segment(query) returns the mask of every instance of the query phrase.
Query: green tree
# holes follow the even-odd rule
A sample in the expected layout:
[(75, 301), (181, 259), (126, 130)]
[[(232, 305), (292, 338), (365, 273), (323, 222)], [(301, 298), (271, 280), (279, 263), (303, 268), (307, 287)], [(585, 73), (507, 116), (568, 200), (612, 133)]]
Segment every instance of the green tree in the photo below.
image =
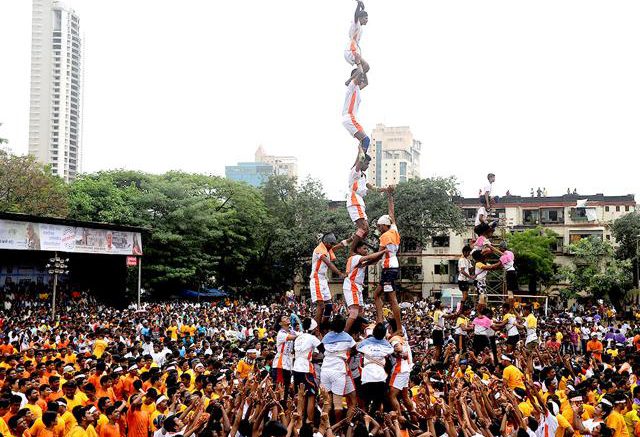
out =
[(621, 217), (613, 222), (612, 228), (612, 232), (616, 242), (618, 244), (615, 251), (617, 258), (621, 260), (631, 260), (633, 264), (632, 272), (633, 276), (633, 284), (638, 284), (638, 248), (640, 241), (640, 214), (636, 212), (632, 212)]
[(62, 179), (54, 176), (49, 168), (37, 163), (34, 157), (30, 155), (24, 156), (15, 156), (0, 150), (0, 211), (12, 212), (46, 216), (65, 217), (68, 211), (67, 188)]
[(159, 294), (179, 291), (184, 288), (197, 288), (216, 285), (223, 287), (244, 286), (250, 262), (258, 251), (258, 229), (262, 228), (266, 210), (260, 192), (247, 185), (212, 176), (174, 172), (159, 175), (117, 170), (82, 176), (71, 187), (71, 216), (76, 219), (109, 221), (116, 223), (146, 227), (150, 230), (144, 238), (145, 265), (143, 280), (145, 285)]
[[(453, 203), (453, 198), (459, 194), (455, 177), (437, 178), (413, 179), (398, 185), (394, 193), (395, 213), (400, 234), (403, 239), (416, 241), (424, 246), (430, 242), (432, 236), (452, 233), (461, 233), (464, 229), (464, 221), (461, 210)], [(387, 213), (387, 204), (386, 193), (370, 193), (365, 200), (367, 204), (367, 214), (372, 225), (380, 215)]]
[(614, 258), (615, 251), (613, 245), (609, 242), (596, 237), (584, 238), (569, 246), (570, 253), (574, 255), (573, 266), (562, 268), (562, 273), (569, 283), (569, 289), (573, 293), (585, 292), (596, 298), (608, 296), (614, 304), (618, 304), (622, 301), (625, 291), (630, 288), (632, 277), (630, 273), (631, 262), (627, 260), (618, 260)]
[(536, 294), (539, 283), (547, 284), (553, 277), (555, 272), (554, 259), (554, 255), (552, 248), (555, 243), (558, 236), (556, 233), (548, 229), (537, 228), (519, 232), (511, 233), (507, 235), (506, 239), (509, 249), (515, 254), (515, 263), (519, 278), (527, 282), (530, 294)]
[[(257, 289), (281, 289), (291, 287), (295, 275), (307, 276), (309, 272), (311, 253), (318, 242), (317, 235), (334, 231), (338, 239), (348, 238), (354, 230), (344, 208), (332, 209), (319, 181), (307, 178), (299, 186), (296, 179), (283, 176), (273, 176), (265, 183), (262, 190), (268, 212), (266, 225), (263, 232), (261, 253), (257, 263), (260, 274), (256, 279)], [(343, 261), (342, 256), (336, 263), (340, 266)]]

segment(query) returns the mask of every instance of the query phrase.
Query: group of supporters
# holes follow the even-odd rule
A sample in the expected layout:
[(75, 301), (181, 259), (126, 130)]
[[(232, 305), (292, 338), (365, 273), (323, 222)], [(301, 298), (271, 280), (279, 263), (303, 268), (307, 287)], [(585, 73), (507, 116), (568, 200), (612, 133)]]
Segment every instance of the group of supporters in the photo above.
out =
[(443, 308), (440, 303), (420, 301), (402, 310), (403, 327), (398, 327), (392, 312), (383, 307), (381, 321), (375, 322), (376, 305), (361, 303), (362, 312), (347, 329), (350, 314), (348, 302), (337, 299), (331, 319), (318, 326), (312, 306), (293, 300), (269, 304), (240, 299), (212, 304), (165, 303), (147, 305), (143, 311), (114, 309), (85, 298), (68, 302), (55, 323), (48, 319), (47, 308), (5, 310), (1, 316), (0, 373), (0, 434), (7, 436), (79, 437), (90, 436), (302, 436), (497, 436), (640, 436), (639, 416), (640, 332), (637, 320), (619, 320), (603, 307), (589, 307), (575, 314), (558, 307), (547, 318), (531, 307), (512, 301), (497, 307), (467, 301), (454, 308)]

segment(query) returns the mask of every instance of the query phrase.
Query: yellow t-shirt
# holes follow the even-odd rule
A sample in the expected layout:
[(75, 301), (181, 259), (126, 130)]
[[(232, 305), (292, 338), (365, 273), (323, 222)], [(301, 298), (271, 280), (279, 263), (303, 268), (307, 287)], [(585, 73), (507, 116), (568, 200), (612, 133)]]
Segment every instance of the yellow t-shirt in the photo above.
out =
[(503, 378), (508, 387), (512, 390), (517, 387), (525, 389), (525, 386), (523, 381), (524, 375), (518, 368), (513, 365), (509, 365), (504, 369), (503, 374)]
[(630, 437), (623, 415), (618, 412), (614, 410), (610, 413), (605, 422), (608, 427), (614, 429), (614, 437)]
[(178, 328), (177, 326), (171, 326), (166, 329), (167, 333), (169, 333), (170, 339), (173, 341), (177, 341), (178, 339), (178, 334), (177, 336)]
[(531, 416), (534, 408), (533, 407), (529, 401), (527, 399), (527, 401), (519, 403), (518, 407), (524, 417), (527, 418)]
[(537, 328), (537, 321), (536, 317), (532, 314), (529, 314), (526, 318), (526, 327), (530, 329), (534, 329)]
[(66, 436), (67, 437), (90, 437), (88, 433), (81, 426), (75, 425), (69, 432)]
[(94, 343), (94, 347), (93, 354), (94, 355), (99, 359), (101, 358), (108, 344), (105, 340), (101, 339), (96, 339)]
[(559, 414), (555, 417), (558, 421), (558, 427), (556, 431), (555, 437), (564, 437), (565, 433), (565, 429), (572, 428), (571, 424), (569, 422), (563, 414)]
[(26, 404), (25, 407), (31, 411), (33, 415), (36, 419), (41, 418), (43, 413), (41, 407), (37, 405), (33, 404)]

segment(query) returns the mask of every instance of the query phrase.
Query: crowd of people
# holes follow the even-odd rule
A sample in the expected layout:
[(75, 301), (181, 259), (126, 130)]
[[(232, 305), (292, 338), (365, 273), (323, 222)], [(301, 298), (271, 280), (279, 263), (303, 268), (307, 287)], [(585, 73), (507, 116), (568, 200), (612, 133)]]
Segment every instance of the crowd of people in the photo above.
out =
[(419, 301), (401, 311), (404, 324), (399, 330), (391, 310), (384, 308), (382, 322), (375, 322), (376, 304), (362, 303), (362, 313), (345, 332), (349, 312), (347, 301), (336, 301), (332, 317), (318, 326), (313, 306), (291, 297), (275, 304), (241, 299), (209, 303), (163, 302), (117, 311), (86, 297), (69, 302), (56, 322), (49, 320), (47, 308), (4, 310), (1, 320), (0, 369), (0, 433), (16, 437), (153, 436), (341, 436), (495, 436), (640, 435), (640, 389), (636, 384), (639, 371), (640, 331), (636, 320), (620, 320), (604, 306), (586, 307), (582, 312), (556, 311), (549, 318), (516, 300), (497, 307), (466, 301), (454, 308), (444, 308), (440, 302)]

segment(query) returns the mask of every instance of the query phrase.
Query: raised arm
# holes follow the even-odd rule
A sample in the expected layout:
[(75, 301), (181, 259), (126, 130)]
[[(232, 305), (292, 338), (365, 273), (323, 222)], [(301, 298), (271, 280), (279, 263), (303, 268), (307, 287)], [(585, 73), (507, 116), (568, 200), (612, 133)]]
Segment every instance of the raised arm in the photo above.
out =
[(388, 209), (388, 215), (390, 216), (392, 224), (396, 224), (395, 213), (394, 204), (393, 193), (394, 191), (392, 187), (387, 188)]
[(365, 10), (364, 4), (362, 1), (358, 0), (356, 9), (354, 15), (354, 23), (357, 23), (360, 13)]

